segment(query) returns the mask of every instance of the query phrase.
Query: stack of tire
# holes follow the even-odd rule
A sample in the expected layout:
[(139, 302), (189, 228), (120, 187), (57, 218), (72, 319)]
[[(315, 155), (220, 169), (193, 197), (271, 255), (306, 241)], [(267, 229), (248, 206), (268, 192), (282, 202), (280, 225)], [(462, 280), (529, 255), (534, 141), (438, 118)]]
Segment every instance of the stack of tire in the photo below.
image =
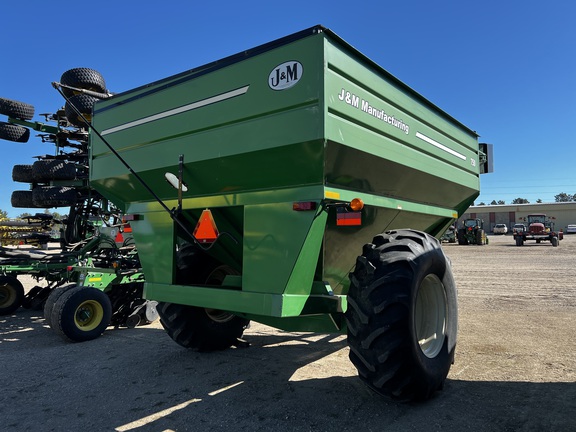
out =
[[(67, 160), (65, 156), (47, 156), (31, 164), (23, 165), (17, 165), (13, 166), (12, 179), (16, 182), (28, 183), (32, 187), (28, 190), (19, 190), (12, 192), (11, 203), (14, 208), (38, 208), (69, 207), (74, 205), (80, 197), (80, 192), (72, 185), (77, 178), (77, 163)], [(92, 109), (98, 98), (67, 87), (71, 87), (102, 94), (102, 98), (107, 96), (106, 84), (101, 74), (94, 70), (86, 68), (77, 68), (66, 71), (62, 75), (60, 81), (66, 87), (62, 87), (62, 92), (66, 98), (64, 110), (67, 122), (71, 126), (86, 130), (91, 119)], [(22, 102), (0, 98), (0, 114), (4, 114), (13, 119), (26, 121), (31, 120), (34, 115), (34, 107)], [(31, 131), (26, 127), (10, 123), (0, 122), (0, 139), (18, 142), (27, 142)]]

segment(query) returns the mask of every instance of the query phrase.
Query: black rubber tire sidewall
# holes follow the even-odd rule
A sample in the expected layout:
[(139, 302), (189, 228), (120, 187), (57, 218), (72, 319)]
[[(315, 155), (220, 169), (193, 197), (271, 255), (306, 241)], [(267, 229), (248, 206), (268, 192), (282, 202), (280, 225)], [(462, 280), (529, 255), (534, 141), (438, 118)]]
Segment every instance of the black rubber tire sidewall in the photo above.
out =
[(17, 278), (7, 275), (3, 275), (5, 276), (0, 276), (0, 285), (3, 285), (2, 289), (8, 290), (12, 299), (9, 303), (0, 304), (0, 315), (8, 315), (12, 313), (18, 309), (22, 304), (24, 300), (25, 295), (23, 286)]
[[(52, 328), (63, 337), (74, 342), (82, 342), (95, 339), (101, 335), (106, 329), (110, 323), (112, 312), (112, 305), (107, 295), (103, 292), (95, 288), (89, 287), (77, 286), (63, 293), (54, 305), (51, 317)], [(103, 310), (103, 316), (96, 328), (88, 331), (84, 331), (77, 326), (74, 319), (77, 309), (84, 301), (97, 301), (101, 306)]]
[(53, 289), (47, 299), (44, 305), (43, 312), (46, 323), (52, 328), (53, 327), (52, 322), (52, 315), (53, 309), (55, 304), (65, 292), (77, 286), (74, 284), (70, 284), (68, 285), (61, 286)]
[[(421, 400), (429, 398), (435, 391), (441, 389), (454, 358), (458, 323), (456, 289), (450, 266), (438, 240), (425, 233), (412, 230), (397, 230), (374, 238), (373, 243), (365, 245), (352, 274), (346, 316), (348, 327), (348, 340), (350, 347), (350, 358), (358, 369), (361, 379), (376, 392), (403, 401)], [(446, 336), (440, 351), (434, 358), (427, 357), (419, 346), (414, 325), (417, 295), (422, 281), (429, 274), (435, 274), (444, 286), (446, 297)]]

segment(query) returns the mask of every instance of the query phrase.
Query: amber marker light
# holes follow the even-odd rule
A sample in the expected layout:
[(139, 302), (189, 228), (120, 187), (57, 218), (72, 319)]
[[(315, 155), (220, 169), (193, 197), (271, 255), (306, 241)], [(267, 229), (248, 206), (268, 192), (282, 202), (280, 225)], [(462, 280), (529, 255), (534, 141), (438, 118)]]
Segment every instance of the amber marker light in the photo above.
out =
[(364, 206), (364, 202), (359, 198), (355, 198), (350, 202), (349, 207), (350, 209), (354, 211), (360, 211), (362, 210)]

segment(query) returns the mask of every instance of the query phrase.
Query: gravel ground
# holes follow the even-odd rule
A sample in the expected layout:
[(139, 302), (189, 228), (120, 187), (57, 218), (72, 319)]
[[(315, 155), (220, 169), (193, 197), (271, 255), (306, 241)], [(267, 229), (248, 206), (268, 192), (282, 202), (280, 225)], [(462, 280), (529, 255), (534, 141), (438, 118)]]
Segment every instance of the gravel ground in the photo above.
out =
[(576, 357), (574, 345), (576, 301), (576, 236), (567, 236), (556, 249), (547, 243), (516, 247), (511, 236), (491, 236), (489, 246), (443, 245), (452, 262), (459, 293), (459, 336), (456, 359), (443, 391), (423, 404), (401, 404), (373, 395), (358, 379), (349, 359), (344, 336), (281, 332), (255, 323), (244, 335), (252, 346), (207, 354), (192, 352), (173, 343), (158, 323), (134, 329), (108, 329), (101, 338), (85, 343), (67, 343), (48, 328), (40, 312), (21, 309), (13, 315), (0, 317), (0, 379), (3, 384), (0, 399), (1, 430), (6, 431), (200, 431), (204, 430), (265, 431), (377, 431), (576, 431)]

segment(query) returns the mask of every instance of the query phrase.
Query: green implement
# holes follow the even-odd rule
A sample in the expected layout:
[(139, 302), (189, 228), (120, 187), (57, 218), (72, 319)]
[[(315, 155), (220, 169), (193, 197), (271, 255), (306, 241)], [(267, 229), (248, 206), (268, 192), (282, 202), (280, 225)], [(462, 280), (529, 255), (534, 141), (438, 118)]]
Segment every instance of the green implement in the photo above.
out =
[(236, 344), (250, 320), (291, 331), (347, 332), (353, 361), (365, 382), (376, 391), (402, 400), (425, 399), (442, 386), (455, 353), (457, 319), (455, 288), (450, 267), (437, 239), (479, 195), (479, 174), (490, 164), (474, 133), (350, 46), (330, 30), (317, 26), (195, 69), (96, 102), (92, 117), (90, 171), (91, 186), (121, 209), (132, 228), (145, 278), (145, 298), (157, 301), (162, 325), (178, 344), (200, 350), (224, 349)]

